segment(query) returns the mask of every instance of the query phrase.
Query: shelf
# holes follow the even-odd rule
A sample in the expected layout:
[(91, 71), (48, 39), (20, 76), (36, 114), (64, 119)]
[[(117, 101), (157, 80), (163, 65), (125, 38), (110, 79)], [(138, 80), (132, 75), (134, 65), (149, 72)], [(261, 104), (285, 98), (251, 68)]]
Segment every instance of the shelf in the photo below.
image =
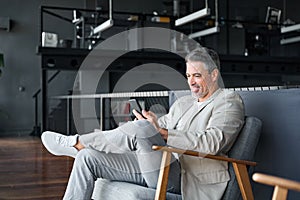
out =
[[(184, 74), (185, 72), (185, 66), (184, 55), (179, 56), (170, 52), (148, 49), (137, 51), (101, 50), (93, 50), (92, 52), (86, 49), (65, 48), (37, 47), (37, 54), (42, 56), (42, 68), (49, 70), (78, 70), (80, 66), (87, 56), (89, 55), (89, 59), (95, 59), (94, 63), (99, 63), (104, 62), (109, 59), (118, 57), (107, 70), (113, 72), (126, 72), (136, 66), (146, 63), (153, 63), (154, 60), (157, 63), (165, 64), (175, 69)], [(260, 74), (273, 73), (288, 74), (300, 74), (300, 61), (298, 57), (283, 57), (261, 56), (224, 55), (220, 55), (220, 59), (222, 64), (221, 70), (222, 74)], [(100, 68), (93, 68), (98, 70)]]
[[(118, 50), (96, 50), (90, 51), (86, 49), (66, 48), (39, 47), (37, 47), (37, 54), (42, 57), (42, 69), (55, 70), (78, 70), (80, 66), (87, 56), (89, 56), (88, 59), (94, 63), (108, 63), (109, 65), (111, 61), (113, 61), (107, 71), (118, 71), (125, 72), (129, 70), (136, 65), (140, 65), (144, 63), (158, 63), (165, 64), (183, 72), (185, 72), (185, 62), (183, 58), (183, 55), (181, 56), (177, 53), (168, 52), (160, 50), (146, 49), (134, 51)], [(95, 68), (95, 64), (91, 69), (101, 70), (101, 68)], [(101, 66), (100, 64), (96, 66)]]

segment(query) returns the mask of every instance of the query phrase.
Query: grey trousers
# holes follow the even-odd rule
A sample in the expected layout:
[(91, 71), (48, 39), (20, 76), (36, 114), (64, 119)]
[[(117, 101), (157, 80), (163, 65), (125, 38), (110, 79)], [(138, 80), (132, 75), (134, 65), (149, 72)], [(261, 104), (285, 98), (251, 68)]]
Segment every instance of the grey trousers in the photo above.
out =
[[(94, 183), (97, 178), (102, 178), (117, 181), (123, 181), (137, 184), (148, 187), (155, 188), (157, 183), (162, 154), (162, 152), (152, 150), (152, 145), (165, 145), (165, 142), (161, 136), (147, 120), (136, 120), (138, 121), (129, 122), (113, 130), (107, 131), (96, 131), (88, 134), (80, 135), (79, 140), (86, 148), (78, 152), (75, 159), (65, 194), (63, 199), (68, 200), (90, 200), (94, 187)], [(172, 157), (168, 187), (169, 192), (180, 193), (180, 165), (176, 159)]]

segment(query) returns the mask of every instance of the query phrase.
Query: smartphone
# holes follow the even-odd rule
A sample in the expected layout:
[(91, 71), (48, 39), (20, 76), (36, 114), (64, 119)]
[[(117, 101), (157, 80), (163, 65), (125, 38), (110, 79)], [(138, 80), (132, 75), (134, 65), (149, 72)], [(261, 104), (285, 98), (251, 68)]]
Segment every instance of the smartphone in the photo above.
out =
[(142, 114), (142, 108), (141, 106), (136, 99), (131, 99), (129, 100), (130, 106), (130, 110), (132, 115), (131, 116), (133, 120), (135, 117), (135, 116), (132, 112), (133, 108), (134, 109), (145, 118)]

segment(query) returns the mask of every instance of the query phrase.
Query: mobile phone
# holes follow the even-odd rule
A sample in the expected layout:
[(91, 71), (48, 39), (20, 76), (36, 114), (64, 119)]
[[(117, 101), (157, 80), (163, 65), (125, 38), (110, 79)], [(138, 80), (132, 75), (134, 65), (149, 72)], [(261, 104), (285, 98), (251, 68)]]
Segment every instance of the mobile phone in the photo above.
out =
[(142, 108), (141, 106), (136, 99), (131, 99), (129, 100), (130, 106), (130, 110), (132, 115), (131, 116), (133, 120), (135, 117), (135, 116), (132, 112), (133, 108), (134, 109), (141, 115), (142, 115), (143, 118), (145, 118), (142, 114)]

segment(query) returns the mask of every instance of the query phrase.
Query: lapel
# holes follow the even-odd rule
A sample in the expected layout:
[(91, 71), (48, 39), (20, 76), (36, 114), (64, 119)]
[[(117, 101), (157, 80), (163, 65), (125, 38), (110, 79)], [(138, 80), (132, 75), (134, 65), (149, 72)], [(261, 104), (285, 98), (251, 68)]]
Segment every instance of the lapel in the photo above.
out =
[[(182, 112), (182, 116), (181, 114), (176, 120), (176, 123), (174, 123), (174, 127), (172, 128), (175, 128), (179, 120), (181, 119), (185, 121), (184, 123), (188, 126), (185, 127), (190, 127), (191, 123), (198, 114), (209, 104), (216, 98), (221, 91), (221, 89), (218, 89), (210, 98), (205, 101), (199, 106), (198, 107), (197, 102), (194, 101), (189, 104), (189, 106), (186, 106), (184, 112)], [(182, 118), (188, 111), (191, 112), (187, 115), (186, 119), (182, 119)]]
[(178, 108), (177, 106), (178, 111), (177, 109), (178, 114), (173, 116), (174, 117), (172, 121), (173, 122), (171, 126), (171, 129), (175, 129), (179, 121), (183, 116), (183, 115), (191, 109), (191, 107), (193, 107), (195, 100), (196, 102), (195, 98), (191, 97), (190, 99), (186, 101), (180, 102)]

